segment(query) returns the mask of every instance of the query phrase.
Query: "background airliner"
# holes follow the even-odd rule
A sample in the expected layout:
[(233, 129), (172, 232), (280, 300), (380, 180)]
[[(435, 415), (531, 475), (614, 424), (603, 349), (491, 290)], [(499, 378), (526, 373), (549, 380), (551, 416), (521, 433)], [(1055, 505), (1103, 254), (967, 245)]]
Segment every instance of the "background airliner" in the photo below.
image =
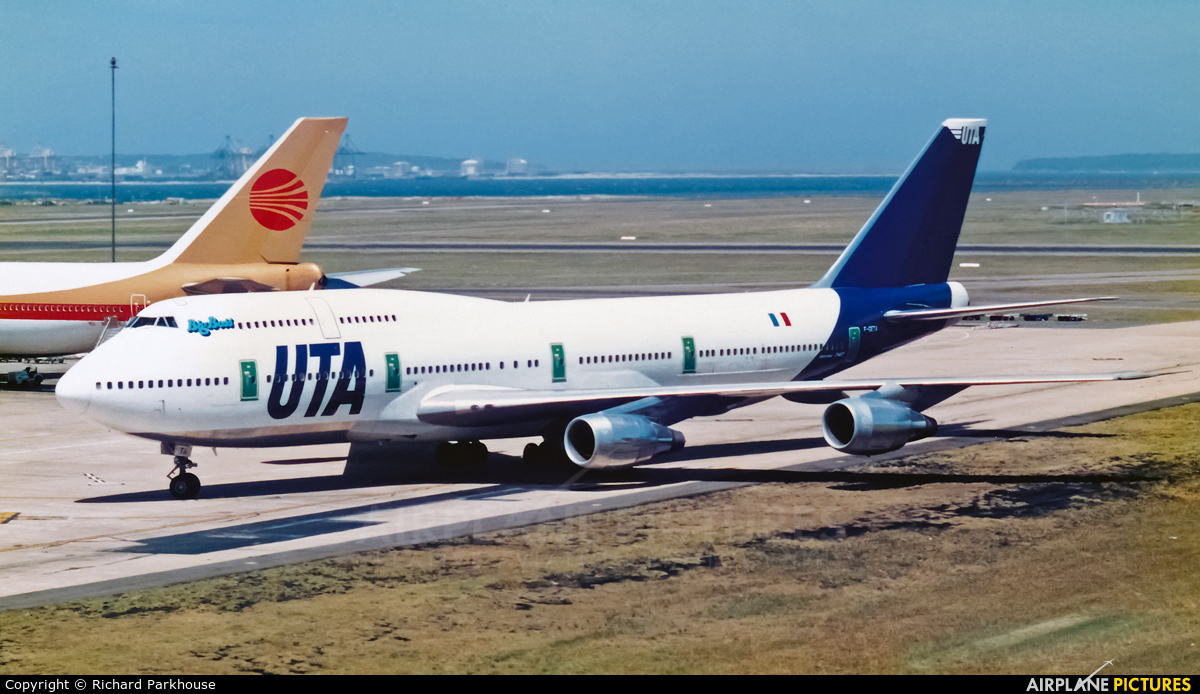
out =
[(163, 453), (176, 456), (170, 491), (180, 499), (195, 496), (201, 486), (188, 459), (192, 445), (249, 447), (351, 441), (351, 458), (368, 447), (439, 441), (436, 458), (481, 462), (488, 453), (480, 439), (543, 436), (544, 443), (527, 445), (524, 456), (531, 461), (564, 458), (587, 469), (631, 466), (683, 446), (683, 436), (668, 427), (692, 416), (714, 415), (777, 395), (801, 402), (830, 403), (823, 416), (824, 437), (837, 450), (865, 454), (889, 451), (936, 432), (936, 422), (921, 412), (971, 385), (1110, 380), (1146, 377), (1142, 374), (984, 378), (901, 378), (864, 381), (821, 380), (954, 322), (961, 316), (1064, 302), (969, 307), (965, 288), (947, 280), (983, 140), (985, 120), (946, 120), (831, 269), (811, 288), (744, 294), (512, 303), (432, 293), (372, 289), (194, 297), (164, 301), (147, 308), (137, 322), (85, 358), (60, 381), (57, 391), (61, 404), (107, 427), (160, 442)]
[[(214, 293), (307, 289), (323, 280), (322, 269), (311, 263), (297, 262), (347, 118), (300, 118), (171, 248), (157, 258), (143, 262), (102, 263), (0, 262), (0, 356), (50, 356), (86, 352), (94, 347), (106, 329), (131, 319), (147, 305), (173, 297)], [(409, 268), (360, 274), (375, 283), (402, 276)]]

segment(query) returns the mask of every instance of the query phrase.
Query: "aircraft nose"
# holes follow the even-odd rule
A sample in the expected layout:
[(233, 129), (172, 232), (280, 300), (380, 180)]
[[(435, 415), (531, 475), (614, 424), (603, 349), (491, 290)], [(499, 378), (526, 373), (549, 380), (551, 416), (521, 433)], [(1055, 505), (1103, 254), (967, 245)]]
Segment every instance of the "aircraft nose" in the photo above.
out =
[(78, 364), (73, 368), (67, 371), (59, 380), (55, 389), (56, 398), (63, 408), (75, 414), (82, 415), (89, 407), (94, 384), (89, 382), (88, 378)]

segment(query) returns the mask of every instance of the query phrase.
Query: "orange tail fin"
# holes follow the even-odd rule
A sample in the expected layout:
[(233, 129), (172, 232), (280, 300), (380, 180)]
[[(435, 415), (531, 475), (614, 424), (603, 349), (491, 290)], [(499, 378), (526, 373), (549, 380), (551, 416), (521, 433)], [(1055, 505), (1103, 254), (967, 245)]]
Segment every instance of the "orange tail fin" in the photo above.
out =
[(311, 223), (329, 170), (347, 122), (347, 118), (301, 118), (158, 260), (163, 263), (235, 264), (248, 263), (296, 263)]

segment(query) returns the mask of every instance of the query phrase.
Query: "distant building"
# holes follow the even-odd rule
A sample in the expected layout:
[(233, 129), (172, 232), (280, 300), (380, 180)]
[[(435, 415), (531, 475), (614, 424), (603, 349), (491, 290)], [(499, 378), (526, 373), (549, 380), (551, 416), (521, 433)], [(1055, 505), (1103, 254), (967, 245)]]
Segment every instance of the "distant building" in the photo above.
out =
[(387, 170), (385, 174), (385, 178), (402, 178), (411, 174), (413, 168), (409, 162), (403, 161), (396, 161)]
[(149, 173), (145, 160), (139, 160), (135, 167), (117, 167), (115, 171), (115, 175), (145, 175)]
[(97, 177), (109, 174), (109, 167), (99, 164), (84, 162), (76, 165), (75, 174), (79, 176), (92, 177)]
[(506, 175), (528, 175), (528, 163), (526, 160), (519, 158), (509, 158), (506, 163)]
[(1103, 214), (1103, 223), (1131, 223), (1129, 216), (1129, 210), (1122, 208), (1107, 209)]
[(4, 161), (4, 165), (2, 169), (0, 169), (0, 181), (6, 180), (10, 164), (10, 159), (16, 155), (15, 151), (4, 147), (2, 143), (0, 143), (0, 157), (3, 157)]
[[(41, 161), (41, 170), (47, 173), (58, 173), (57, 164), (57, 158), (52, 150), (37, 145), (30, 155), (31, 162)], [(35, 163), (34, 168), (37, 168)]]
[(481, 174), (482, 168), (480, 162), (474, 159), (469, 159), (462, 162), (460, 166), (460, 175), (465, 177), (468, 176), (477, 176)]

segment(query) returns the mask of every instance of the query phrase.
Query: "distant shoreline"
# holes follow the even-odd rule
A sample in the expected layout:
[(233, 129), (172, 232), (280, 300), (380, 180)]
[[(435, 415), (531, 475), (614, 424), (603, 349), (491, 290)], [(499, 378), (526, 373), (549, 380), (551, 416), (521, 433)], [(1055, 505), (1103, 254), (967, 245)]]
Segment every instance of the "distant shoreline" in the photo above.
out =
[[(402, 198), (492, 198), (667, 197), (700, 199), (884, 195), (891, 189), (898, 176), (878, 174), (849, 175), (797, 174), (754, 175), (741, 174), (596, 174), (549, 176), (460, 178), (448, 177), (327, 181), (323, 197)], [(1031, 191), (1200, 189), (1200, 173), (1105, 173), (984, 171), (975, 176), (974, 193)], [(117, 199), (123, 202), (146, 202), (176, 198), (191, 200), (218, 198), (226, 192), (233, 181), (138, 181), (118, 182)], [(107, 182), (55, 181), (0, 181), (0, 199), (12, 201), (63, 198), (86, 200), (107, 200), (112, 186)]]

